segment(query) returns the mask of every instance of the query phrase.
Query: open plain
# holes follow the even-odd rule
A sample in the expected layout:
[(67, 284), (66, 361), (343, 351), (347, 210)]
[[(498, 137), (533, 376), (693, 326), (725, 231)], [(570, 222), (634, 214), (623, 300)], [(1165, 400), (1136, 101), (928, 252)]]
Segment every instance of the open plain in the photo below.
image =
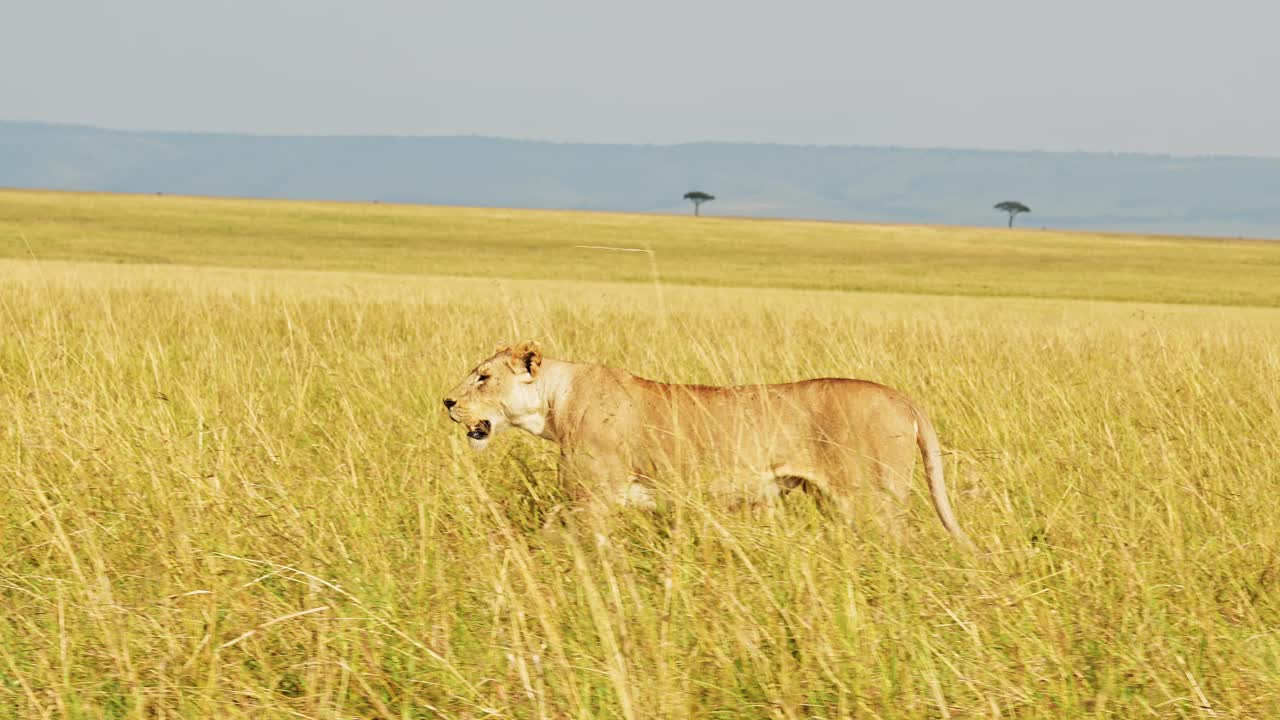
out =
[[(977, 228), (887, 226), (636, 215), (0, 191), (0, 718), (182, 718), (1189, 717), (1276, 718), (1280, 707), (1280, 244)], [(955, 513), (983, 552), (966, 556), (936, 524), (919, 479), (907, 546), (832, 521), (802, 497), (769, 520), (709, 504), (690, 486), (658, 514), (622, 513), (600, 534), (538, 531), (563, 494), (555, 482), (555, 447), (515, 432), (475, 455), (440, 407), (440, 396), (499, 341), (538, 339), (550, 356), (618, 365), (655, 380), (726, 384), (843, 376), (882, 381), (918, 399), (938, 426)]]

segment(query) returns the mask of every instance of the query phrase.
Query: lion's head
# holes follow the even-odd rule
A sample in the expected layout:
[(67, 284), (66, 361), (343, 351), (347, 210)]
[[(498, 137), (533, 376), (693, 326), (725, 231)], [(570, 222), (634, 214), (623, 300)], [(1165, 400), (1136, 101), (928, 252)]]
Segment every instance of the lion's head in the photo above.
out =
[(541, 349), (535, 342), (524, 342), (514, 347), (504, 346), (497, 349), (495, 354), (480, 363), (455, 387), (445, 396), (443, 403), (451, 419), (465, 426), (471, 446), (477, 450), (483, 449), (493, 435), (515, 424), (538, 435), (546, 421), (546, 407), (534, 385), (542, 359)]

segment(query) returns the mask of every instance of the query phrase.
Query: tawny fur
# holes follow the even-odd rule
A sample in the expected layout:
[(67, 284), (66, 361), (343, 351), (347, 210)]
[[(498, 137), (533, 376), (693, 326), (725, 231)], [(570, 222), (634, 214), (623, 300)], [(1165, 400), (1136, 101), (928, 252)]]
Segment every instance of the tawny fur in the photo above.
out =
[(930, 497), (943, 526), (965, 547), (973, 547), (955, 520), (943, 480), (941, 454), (935, 432), (925, 413), (900, 392), (872, 382), (835, 377), (782, 384), (727, 387), (667, 384), (640, 378), (622, 369), (545, 359), (535, 342), (503, 348), (481, 363), (444, 400), (452, 419), (465, 425), (476, 449), (484, 448), (494, 434), (513, 426), (560, 444), (560, 478), (585, 507), (600, 511), (619, 505), (651, 505), (653, 480), (667, 474), (706, 478), (708, 493), (734, 505), (768, 502), (801, 486), (851, 519), (874, 516), (894, 538), (900, 536), (917, 451), (923, 456)]

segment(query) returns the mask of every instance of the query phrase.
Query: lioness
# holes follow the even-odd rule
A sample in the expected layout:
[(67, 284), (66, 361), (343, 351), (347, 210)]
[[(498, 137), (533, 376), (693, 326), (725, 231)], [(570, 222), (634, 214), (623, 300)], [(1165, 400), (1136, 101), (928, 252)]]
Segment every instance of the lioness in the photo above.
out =
[(665, 471), (710, 470), (710, 492), (734, 503), (766, 503), (798, 487), (808, 490), (852, 519), (857, 503), (870, 496), (873, 509), (890, 533), (899, 538), (917, 446), (922, 455), (933, 505), (944, 527), (965, 547), (973, 547), (955, 519), (947, 497), (937, 436), (925, 413), (899, 392), (878, 384), (860, 380), (825, 378), (785, 384), (726, 387), (666, 384), (643, 379), (621, 369), (546, 359), (536, 343), (501, 348), (477, 365), (442, 401), (452, 420), (465, 426), (473, 449), (483, 449), (497, 433), (511, 426), (560, 444), (560, 477), (574, 497), (597, 511), (620, 505), (652, 506), (653, 479)]

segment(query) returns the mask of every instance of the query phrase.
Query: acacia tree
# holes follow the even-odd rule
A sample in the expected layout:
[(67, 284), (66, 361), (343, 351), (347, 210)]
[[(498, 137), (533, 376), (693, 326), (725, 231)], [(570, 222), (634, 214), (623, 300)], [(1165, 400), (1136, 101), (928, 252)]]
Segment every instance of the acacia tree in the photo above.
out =
[(683, 198), (692, 202), (695, 210), (695, 216), (699, 216), (701, 204), (715, 199), (715, 196), (709, 194), (704, 192), (695, 190), (686, 193)]
[(1032, 210), (1023, 203), (1016, 201), (1005, 201), (994, 205), (994, 209), (1008, 213), (1009, 217), (1008, 222), (1008, 227), (1012, 227), (1015, 215), (1022, 213), (1028, 213)]

